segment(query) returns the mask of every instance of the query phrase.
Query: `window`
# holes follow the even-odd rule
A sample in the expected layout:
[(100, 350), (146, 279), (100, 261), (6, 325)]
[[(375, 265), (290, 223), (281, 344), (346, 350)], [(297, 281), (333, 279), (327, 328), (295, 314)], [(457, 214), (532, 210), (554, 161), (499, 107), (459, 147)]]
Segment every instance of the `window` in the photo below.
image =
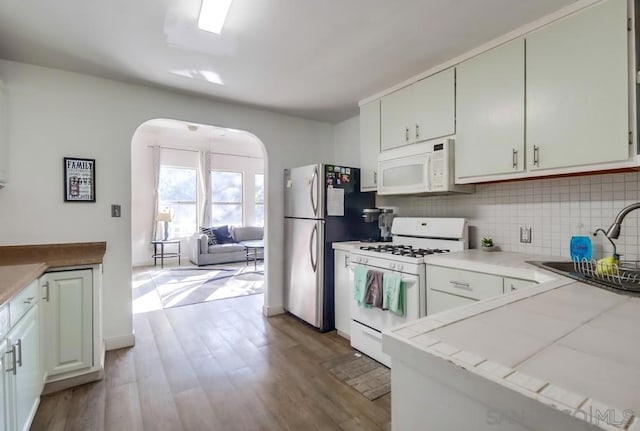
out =
[(196, 169), (180, 168), (165, 166), (160, 166), (159, 189), (159, 210), (166, 208), (171, 209), (174, 215), (173, 221), (169, 223), (170, 229), (170, 237), (175, 238), (183, 238), (192, 235), (196, 230)]
[(223, 225), (230, 225), (241, 226), (243, 223), (243, 172), (235, 172), (211, 170), (212, 210), (212, 223), (214, 226)]
[(255, 221), (256, 225), (260, 226), (264, 226), (264, 174), (256, 174), (254, 179), (255, 189)]

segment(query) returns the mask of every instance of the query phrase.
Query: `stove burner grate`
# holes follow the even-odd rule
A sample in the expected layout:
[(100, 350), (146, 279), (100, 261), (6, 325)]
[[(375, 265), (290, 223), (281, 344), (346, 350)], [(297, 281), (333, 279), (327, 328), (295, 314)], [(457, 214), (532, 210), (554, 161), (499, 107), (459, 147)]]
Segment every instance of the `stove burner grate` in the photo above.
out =
[(411, 257), (416, 258), (423, 257), (428, 255), (446, 253), (451, 250), (445, 249), (429, 249), (419, 248), (415, 249), (409, 245), (380, 245), (376, 246), (361, 246), (360, 250), (373, 251), (381, 253), (385, 253), (394, 255)]

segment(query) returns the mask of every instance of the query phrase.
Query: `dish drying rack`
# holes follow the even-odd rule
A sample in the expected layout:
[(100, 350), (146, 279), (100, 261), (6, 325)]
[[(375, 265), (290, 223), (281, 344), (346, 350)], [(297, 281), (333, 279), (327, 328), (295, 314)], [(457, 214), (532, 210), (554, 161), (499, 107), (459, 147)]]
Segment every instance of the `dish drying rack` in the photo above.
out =
[[(600, 263), (594, 259), (573, 259), (574, 270), (587, 279), (604, 285), (610, 288), (640, 294), (640, 262), (636, 261), (624, 261), (620, 260), (617, 264)], [(603, 229), (599, 228), (592, 234), (595, 236), (600, 232), (605, 233), (605, 238), (609, 241), (613, 248), (613, 256), (619, 258), (616, 246), (612, 239), (608, 237)]]
[(595, 260), (582, 259), (573, 261), (574, 270), (578, 273), (586, 278), (605, 285), (611, 288), (631, 292), (640, 293), (640, 262), (632, 261), (622, 261), (618, 264), (600, 264)]

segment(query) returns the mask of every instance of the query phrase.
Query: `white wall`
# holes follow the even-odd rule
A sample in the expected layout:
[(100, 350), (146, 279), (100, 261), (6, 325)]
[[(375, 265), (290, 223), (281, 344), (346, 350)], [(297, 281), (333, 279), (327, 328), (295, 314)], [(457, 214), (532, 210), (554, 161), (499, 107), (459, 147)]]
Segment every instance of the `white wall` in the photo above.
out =
[(359, 138), (360, 134), (359, 127), (359, 115), (349, 119), (335, 125), (334, 130), (334, 138), (333, 142), (335, 159), (331, 162), (353, 167), (360, 167)]
[[(145, 121), (156, 118), (170, 118), (249, 131), (257, 136), (265, 145), (267, 156), (267, 243), (266, 256), (268, 291), (265, 300), (267, 306), (276, 308), (282, 305), (283, 194), (281, 188), (282, 171), (285, 167), (316, 162), (333, 162), (333, 127), (328, 124), (301, 119), (146, 87), (128, 84), (57, 70), (0, 60), (0, 75), (7, 86), (9, 109), (9, 166), (10, 182), (0, 193), (0, 241), (1, 245), (95, 241), (108, 241), (104, 263), (104, 332), (106, 338), (129, 336), (132, 332), (131, 299), (131, 202), (133, 197), (131, 191), (131, 142), (136, 129)], [(96, 158), (97, 203), (63, 203), (62, 160), (64, 156)], [(122, 204), (122, 218), (110, 218), (111, 203)]]

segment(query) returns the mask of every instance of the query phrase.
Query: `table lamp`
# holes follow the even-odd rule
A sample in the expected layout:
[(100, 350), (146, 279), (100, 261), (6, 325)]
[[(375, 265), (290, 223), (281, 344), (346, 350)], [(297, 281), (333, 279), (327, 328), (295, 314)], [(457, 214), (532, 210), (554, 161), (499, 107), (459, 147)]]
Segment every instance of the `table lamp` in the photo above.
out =
[(169, 224), (173, 219), (173, 214), (171, 210), (169, 209), (165, 209), (163, 210), (158, 212), (156, 219), (157, 221), (165, 223), (164, 224), (164, 235), (163, 240), (167, 242), (169, 234), (168, 228), (169, 230)]

